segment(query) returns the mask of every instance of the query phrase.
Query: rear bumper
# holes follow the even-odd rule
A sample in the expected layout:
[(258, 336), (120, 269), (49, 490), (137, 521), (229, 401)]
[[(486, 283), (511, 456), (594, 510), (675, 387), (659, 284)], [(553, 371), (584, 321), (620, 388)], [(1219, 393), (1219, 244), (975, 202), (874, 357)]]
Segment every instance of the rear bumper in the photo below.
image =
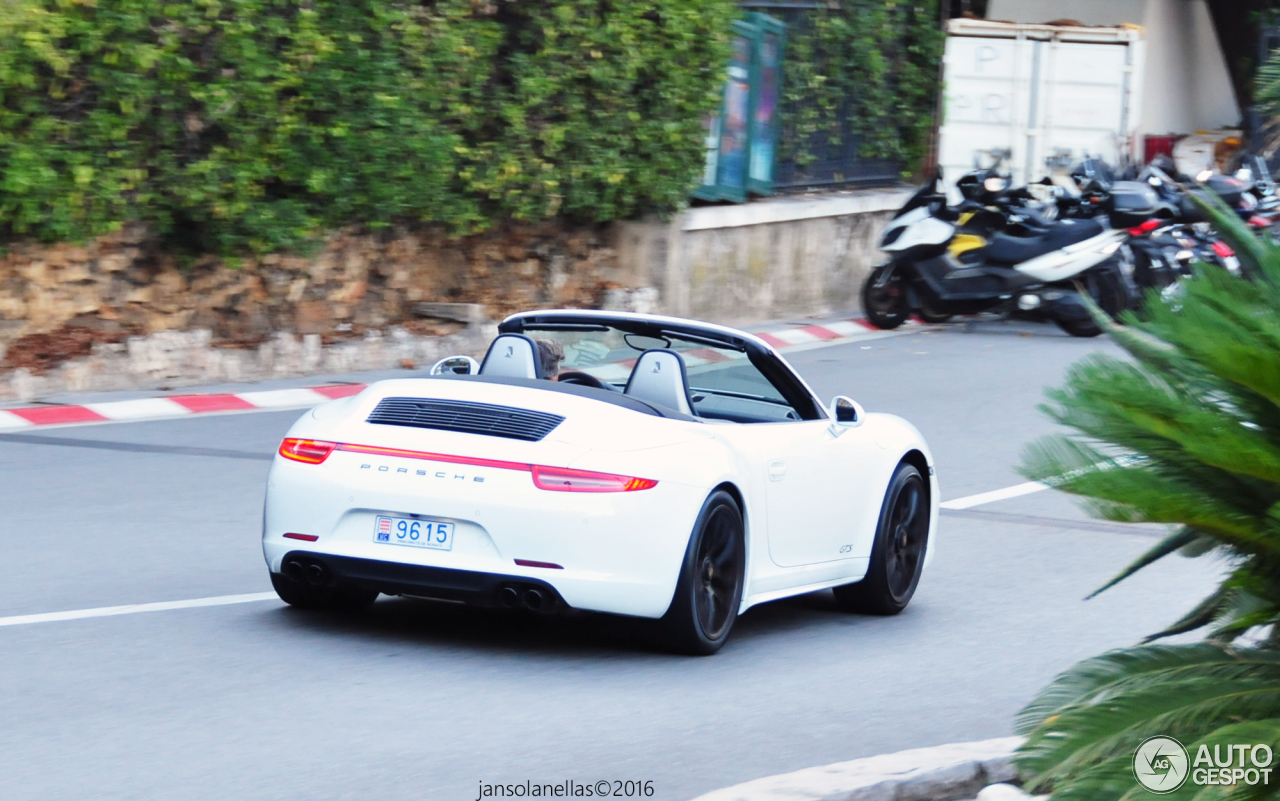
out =
[[(547, 582), (526, 577), (324, 554), (297, 550), (287, 553), (282, 560), (283, 565), (296, 560), (304, 565), (322, 564), (335, 583), (393, 595), (402, 595), (462, 602), (479, 606), (513, 608), (535, 608), (539, 611), (553, 611), (568, 607), (557, 591)], [(538, 591), (537, 602), (530, 602), (530, 590)]]
[[(548, 587), (570, 608), (653, 618), (663, 615), (670, 603), (691, 531), (708, 490), (668, 481), (645, 491), (612, 493), (566, 493), (536, 489), (529, 473), (490, 468), (423, 470), (423, 463), (392, 459), (369, 459), (346, 453), (335, 453), (322, 465), (304, 465), (277, 458), (270, 474), (264, 513), (263, 552), (269, 571), (283, 574), (286, 555), (294, 552), (322, 561), (338, 577), (349, 573), (366, 587), (390, 594), (420, 595), (489, 605), (507, 580), (523, 587)], [(416, 516), (454, 523), (454, 542), (448, 551), (375, 542), (374, 521), (378, 515)], [(304, 545), (295, 535), (317, 538)]]

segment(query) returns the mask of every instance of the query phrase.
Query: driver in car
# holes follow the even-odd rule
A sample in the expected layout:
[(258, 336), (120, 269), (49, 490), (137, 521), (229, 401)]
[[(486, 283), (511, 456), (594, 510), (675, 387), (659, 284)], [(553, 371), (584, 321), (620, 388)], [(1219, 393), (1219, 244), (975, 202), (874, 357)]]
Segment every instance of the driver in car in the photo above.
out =
[(557, 380), (561, 364), (566, 356), (563, 346), (557, 341), (539, 338), (535, 339), (541, 364), (543, 377), (549, 380)]

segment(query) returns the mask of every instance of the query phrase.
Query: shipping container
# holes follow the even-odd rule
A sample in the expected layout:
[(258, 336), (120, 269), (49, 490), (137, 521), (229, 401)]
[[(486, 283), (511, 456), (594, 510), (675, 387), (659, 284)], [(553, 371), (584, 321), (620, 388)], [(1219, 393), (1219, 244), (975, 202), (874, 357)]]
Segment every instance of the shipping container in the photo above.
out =
[(1006, 164), (1016, 183), (1035, 181), (1049, 174), (1053, 161), (1077, 161), (1089, 154), (1117, 166), (1134, 157), (1143, 82), (1144, 46), (1141, 29), (1135, 26), (1095, 27), (997, 22), (985, 20), (959, 19), (950, 20), (944, 62), (944, 109), (939, 135), (938, 160), (948, 187), (994, 151), (1008, 151)]

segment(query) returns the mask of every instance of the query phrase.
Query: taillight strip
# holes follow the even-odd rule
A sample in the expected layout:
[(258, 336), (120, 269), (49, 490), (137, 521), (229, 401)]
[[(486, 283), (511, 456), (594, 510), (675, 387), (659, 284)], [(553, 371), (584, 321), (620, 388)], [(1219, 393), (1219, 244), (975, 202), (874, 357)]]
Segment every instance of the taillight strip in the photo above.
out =
[(339, 451), (509, 470), (531, 473), (535, 486), (542, 490), (562, 492), (632, 492), (650, 489), (658, 485), (656, 480), (570, 468), (545, 466), (528, 463), (472, 457), (378, 446), (296, 439), (288, 438), (283, 441), (279, 451), (280, 455), (295, 461), (311, 464), (322, 464), (332, 451)]
[(379, 455), (467, 465), (528, 472), (532, 472), (533, 465), (526, 463), (470, 457), (365, 445), (339, 443), (335, 450), (374, 455)]

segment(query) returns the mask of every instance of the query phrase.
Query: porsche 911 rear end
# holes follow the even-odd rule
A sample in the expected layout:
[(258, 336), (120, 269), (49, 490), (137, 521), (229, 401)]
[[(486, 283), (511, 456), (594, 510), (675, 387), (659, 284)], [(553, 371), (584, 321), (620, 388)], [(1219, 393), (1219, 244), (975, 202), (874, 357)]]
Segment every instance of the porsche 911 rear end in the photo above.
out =
[(263, 552), (281, 596), (302, 606), (366, 602), (381, 593), (544, 610), (567, 607), (651, 617), (661, 616), (669, 605), (690, 532), (707, 492), (697, 452), (699, 424), (664, 418), (579, 393), (479, 381), (421, 379), (383, 382), (354, 397), (319, 407), (298, 420), (281, 446), (270, 473), (264, 517)]

